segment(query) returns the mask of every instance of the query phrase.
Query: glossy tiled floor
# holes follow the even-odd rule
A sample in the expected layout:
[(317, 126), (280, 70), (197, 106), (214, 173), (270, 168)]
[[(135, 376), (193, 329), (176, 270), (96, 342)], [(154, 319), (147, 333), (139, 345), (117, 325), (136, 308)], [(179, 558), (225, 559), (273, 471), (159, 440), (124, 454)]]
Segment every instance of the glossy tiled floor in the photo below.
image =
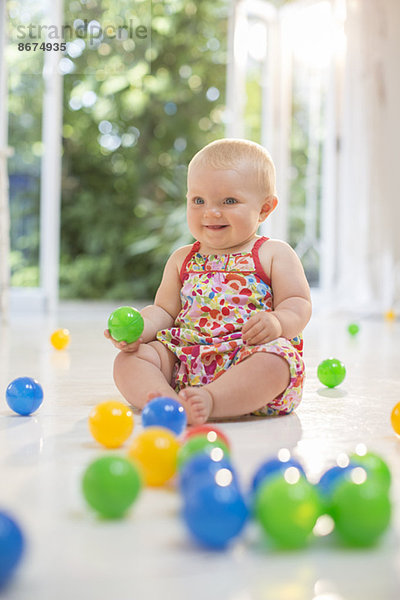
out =
[[(324, 469), (332, 465), (338, 453), (352, 451), (357, 443), (364, 442), (373, 450), (382, 454), (392, 468), (394, 513), (392, 527), (378, 546), (367, 550), (344, 549), (330, 536), (316, 538), (306, 550), (295, 552), (274, 552), (265, 545), (256, 526), (251, 524), (237, 543), (224, 553), (204, 551), (189, 540), (179, 517), (180, 499), (174, 489), (146, 490), (123, 521), (100, 521), (87, 507), (80, 491), (81, 474), (88, 463), (103, 452), (88, 433), (87, 416), (92, 405), (118, 395), (111, 379), (114, 348), (101, 336), (111, 305), (62, 305), (58, 319), (14, 314), (9, 328), (0, 328), (0, 507), (13, 513), (25, 531), (28, 551), (4, 597), (15, 600), (80, 599), (113, 600), (155, 600), (161, 598), (184, 600), (396, 600), (400, 597), (400, 441), (391, 430), (389, 419), (392, 406), (400, 400), (400, 322), (389, 323), (381, 319), (362, 319), (360, 334), (353, 340), (346, 331), (348, 317), (314, 317), (305, 334), (308, 376), (303, 403), (296, 414), (283, 418), (234, 421), (220, 424), (231, 440), (234, 461), (246, 487), (259, 462), (286, 446), (302, 461), (309, 476), (314, 482)], [(23, 375), (36, 376), (45, 390), (45, 400), (38, 412), (28, 418), (12, 414), (4, 400), (4, 390), (11, 379)], [(323, 389), (316, 377), (317, 362), (332, 355), (343, 359), (349, 375), (337, 390)], [(49, 333), (58, 326), (70, 328), (72, 341), (68, 350), (57, 352), (48, 344)], [(136, 432), (141, 429), (140, 415), (136, 419)]]

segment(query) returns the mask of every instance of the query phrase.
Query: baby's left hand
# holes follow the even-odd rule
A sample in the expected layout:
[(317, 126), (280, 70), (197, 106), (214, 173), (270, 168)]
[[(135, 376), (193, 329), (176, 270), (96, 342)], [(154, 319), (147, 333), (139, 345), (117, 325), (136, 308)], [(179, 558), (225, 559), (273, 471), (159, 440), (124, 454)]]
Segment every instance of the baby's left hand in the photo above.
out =
[(282, 332), (281, 324), (278, 318), (271, 312), (258, 312), (258, 313), (250, 317), (243, 326), (242, 331), (242, 338), (246, 345), (258, 345), (272, 341), (281, 336)]

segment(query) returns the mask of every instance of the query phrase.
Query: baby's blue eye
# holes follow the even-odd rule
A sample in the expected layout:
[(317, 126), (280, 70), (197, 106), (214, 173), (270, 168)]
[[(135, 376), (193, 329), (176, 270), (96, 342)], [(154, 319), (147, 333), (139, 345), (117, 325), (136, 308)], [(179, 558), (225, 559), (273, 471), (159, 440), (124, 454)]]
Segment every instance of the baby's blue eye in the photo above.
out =
[(197, 197), (193, 199), (193, 203), (197, 205), (204, 204), (204, 200), (200, 197)]
[(237, 202), (237, 200), (235, 198), (229, 197), (225, 199), (225, 203), (228, 204), (236, 204)]

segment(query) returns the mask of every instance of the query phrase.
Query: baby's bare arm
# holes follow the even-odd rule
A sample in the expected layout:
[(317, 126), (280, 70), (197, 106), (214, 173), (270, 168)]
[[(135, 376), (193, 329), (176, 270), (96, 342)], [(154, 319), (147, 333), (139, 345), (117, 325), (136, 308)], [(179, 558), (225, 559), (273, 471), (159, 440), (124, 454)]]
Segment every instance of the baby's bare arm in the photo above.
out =
[(104, 336), (111, 341), (114, 346), (118, 349), (125, 352), (135, 352), (138, 350), (141, 343), (146, 343), (155, 340), (157, 332), (161, 329), (170, 327), (174, 321), (169, 314), (160, 307), (153, 304), (147, 306), (140, 311), (144, 322), (144, 329), (139, 339), (134, 342), (130, 343), (123, 341), (118, 342), (118, 341), (111, 337), (110, 331), (107, 328), (104, 332)]
[(274, 306), (273, 314), (279, 321), (282, 329), (281, 336), (291, 339), (301, 333), (311, 317), (312, 308), (311, 304), (310, 289), (304, 271), (303, 267), (297, 255), (289, 245), (282, 242), (275, 242), (276, 247), (271, 264), (271, 283), (273, 292)]
[(254, 345), (268, 342), (280, 337), (291, 339), (299, 335), (311, 317), (311, 303), (309, 286), (301, 263), (298, 257), (288, 244), (275, 240), (271, 240), (261, 247), (260, 260), (265, 271), (270, 274), (274, 305), (272, 311), (261, 311), (250, 317), (243, 327), (242, 332), (243, 340), (248, 344)]
[(168, 260), (165, 267), (161, 283), (156, 293), (155, 299), (153, 304), (147, 306), (140, 311), (144, 321), (144, 329), (140, 338), (135, 342), (128, 344), (125, 342), (118, 342), (111, 337), (108, 328), (104, 333), (105, 337), (111, 340), (111, 341), (116, 348), (125, 352), (137, 352), (141, 343), (146, 343), (155, 340), (158, 331), (172, 327), (176, 317), (181, 307), (180, 296), (181, 281), (179, 275), (180, 267), (187, 253), (187, 247), (183, 247), (174, 252)]
[(158, 330), (171, 327), (181, 309), (181, 303), (180, 292), (182, 285), (180, 277), (180, 270), (183, 262), (191, 246), (184, 246), (175, 251), (170, 257), (166, 263), (161, 283), (157, 291), (153, 305), (163, 310), (165, 314), (164, 319), (169, 315), (171, 320), (170, 324), (162, 325), (161, 320), (161, 313), (159, 313), (160, 319)]

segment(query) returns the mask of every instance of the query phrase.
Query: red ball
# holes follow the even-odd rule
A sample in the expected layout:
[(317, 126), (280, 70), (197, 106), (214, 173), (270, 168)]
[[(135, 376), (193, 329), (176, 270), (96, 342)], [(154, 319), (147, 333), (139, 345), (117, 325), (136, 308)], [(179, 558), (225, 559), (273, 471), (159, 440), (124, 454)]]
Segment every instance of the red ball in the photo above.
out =
[(200, 425), (201, 426), (190, 427), (187, 431), (184, 438), (183, 443), (192, 437), (200, 435), (208, 437), (211, 436), (209, 441), (214, 441), (217, 439), (225, 443), (228, 448), (230, 448), (230, 443), (228, 439), (224, 433), (218, 428), (210, 424)]

